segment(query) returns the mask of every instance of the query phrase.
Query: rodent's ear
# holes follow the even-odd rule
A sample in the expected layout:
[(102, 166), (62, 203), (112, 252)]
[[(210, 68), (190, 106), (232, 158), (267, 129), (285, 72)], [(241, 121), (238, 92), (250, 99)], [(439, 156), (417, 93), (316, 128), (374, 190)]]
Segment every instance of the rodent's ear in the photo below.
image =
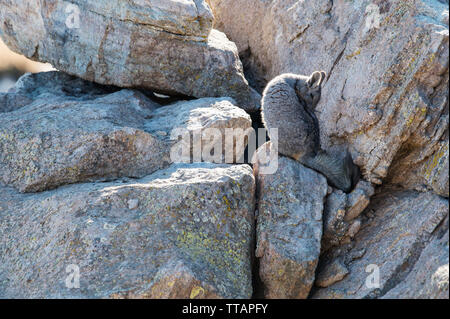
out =
[(326, 74), (324, 71), (314, 71), (308, 80), (307, 82), (310, 87), (313, 88), (319, 87), (322, 83), (325, 78)]

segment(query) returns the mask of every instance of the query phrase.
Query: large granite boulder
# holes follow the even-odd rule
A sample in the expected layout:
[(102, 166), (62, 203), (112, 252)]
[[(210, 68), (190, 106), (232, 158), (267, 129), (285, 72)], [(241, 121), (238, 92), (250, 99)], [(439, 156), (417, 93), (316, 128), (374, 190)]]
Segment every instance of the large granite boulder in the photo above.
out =
[(261, 169), (261, 164), (266, 164), (265, 153), (272, 145), (269, 141), (258, 149), (254, 169), (257, 185), (257, 200), (258, 204), (257, 225), (257, 243), (256, 256), (259, 261), (259, 275), (264, 286), (264, 297), (269, 298), (307, 298), (314, 281), (316, 268), (319, 258), (322, 233), (322, 216), (324, 199), (327, 193), (327, 185), (326, 178), (318, 173), (303, 166), (297, 161), (284, 157), (277, 158), (278, 168), (275, 173), (265, 174)]
[(252, 294), (252, 270), (255, 181), (249, 165), (220, 165), (209, 163), (189, 164), (176, 164), (138, 180), (123, 179), (108, 183), (89, 183), (64, 186), (54, 190), (32, 194), (21, 194), (12, 188), (0, 187), (1, 198), (0, 205), (0, 298), (250, 298)]
[(449, 299), (449, 233), (447, 224), (441, 231), (437, 231), (432, 240), (423, 250), (414, 267), (405, 279), (382, 297), (384, 299), (416, 298), (417, 299)]
[(328, 75), (322, 89), (322, 97), (317, 109), (321, 130), (321, 138), (324, 148), (348, 145), (356, 163), (361, 167), (366, 180), (375, 184), (387, 182), (422, 191), (431, 190), (440, 195), (448, 197), (448, 123), (448, 68), (449, 64), (448, 1), (434, 0), (395, 1), (389, 0), (358, 1), (330, 0), (304, 1), (292, 0), (208, 0), (215, 15), (215, 27), (225, 32), (237, 45), (247, 69), (248, 78), (258, 84), (260, 89), (272, 78), (284, 72), (310, 74), (316, 70), (325, 70)]
[(370, 204), (362, 215), (364, 217), (361, 229), (352, 243), (332, 248), (323, 255), (320, 262), (317, 286), (324, 288), (317, 288), (311, 293), (313, 298), (436, 298), (448, 295), (448, 236), (448, 220), (448, 214), (449, 204), (447, 200), (430, 192), (420, 193), (415, 191), (395, 190), (387, 188), (374, 196)]
[(212, 29), (213, 17), (211, 10), (204, 0), (188, 0), (184, 1), (170, 0), (145, 1), (107, 0), (86, 0), (66, 1), (60, 0), (38, 1), (22, 1), (0, 0), (0, 36), (10, 49), (36, 61), (49, 62), (57, 69), (90, 81), (124, 87), (140, 87), (167, 94), (197, 97), (216, 97), (229, 96), (235, 99), (244, 109), (254, 109), (258, 107), (258, 94), (251, 89), (244, 77), (236, 46), (222, 33)]
[(206, 98), (189, 101), (183, 101), (162, 107), (137, 91), (125, 89), (114, 92), (114, 88), (100, 86), (70, 76), (60, 72), (50, 72), (23, 76), (10, 93), (0, 94), (0, 110), (9, 111), (0, 114), (0, 181), (7, 185), (11, 185), (23, 192), (36, 192), (66, 184), (84, 181), (111, 180), (123, 176), (140, 178), (180, 160), (171, 156), (172, 148), (178, 146), (178, 136), (171, 134), (174, 129), (183, 129), (187, 132), (201, 132), (206, 129), (240, 128), (245, 130), (251, 127), (251, 119), (247, 113), (233, 104), (233, 100), (226, 98)]

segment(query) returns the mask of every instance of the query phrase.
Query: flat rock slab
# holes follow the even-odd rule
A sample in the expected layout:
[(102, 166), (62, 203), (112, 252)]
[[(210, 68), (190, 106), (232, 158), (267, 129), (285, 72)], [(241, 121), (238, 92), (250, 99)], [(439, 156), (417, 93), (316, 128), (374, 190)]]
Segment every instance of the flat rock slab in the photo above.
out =
[[(253, 253), (254, 200), (255, 183), (251, 168), (247, 165), (219, 165), (208, 163), (191, 164), (176, 164), (138, 180), (127, 180), (110, 183), (90, 183), (65, 186), (55, 190), (34, 194), (21, 194), (11, 188), (0, 187), (0, 298), (250, 298), (252, 294), (251, 257)], [(79, 273), (79, 288), (75, 287), (74, 273)]]
[(243, 110), (233, 105), (233, 100), (224, 98), (207, 98), (161, 107), (139, 92), (126, 89), (111, 93), (112, 88), (100, 86), (74, 78), (61, 72), (48, 72), (21, 77), (15, 89), (3, 96), (3, 103), (10, 112), (3, 112), (0, 118), (0, 179), (4, 184), (11, 185), (23, 192), (32, 192), (45, 190), (66, 184), (84, 181), (109, 180), (125, 176), (139, 178), (170, 165), (171, 161), (170, 151), (178, 139), (171, 140), (171, 130), (181, 128), (190, 131), (212, 128), (218, 129), (239, 127), (245, 130), (251, 126), (250, 116)]
[[(333, 264), (333, 260), (342, 262), (349, 272), (342, 280), (326, 288), (315, 290), (311, 298), (380, 298), (384, 296), (392, 296), (398, 298), (418, 297), (423, 296), (422, 285), (418, 283), (413, 285), (409, 283), (415, 278), (423, 278), (432, 283), (431, 277), (442, 265), (448, 269), (448, 252), (446, 257), (442, 254), (445, 244), (433, 244), (429, 248), (423, 249), (432, 238), (437, 228), (448, 215), (448, 200), (436, 195), (431, 192), (425, 193), (387, 189), (375, 196), (364, 213), (368, 218), (363, 222), (360, 232), (356, 235), (354, 244), (347, 249), (343, 247), (338, 247), (333, 249), (320, 260), (326, 264)], [(424, 260), (430, 256), (430, 250), (436, 251), (436, 265), (431, 262), (423, 264)], [(435, 294), (439, 295), (439, 289), (435, 289)], [(448, 294), (448, 274), (447, 276), (447, 296)]]
[(248, 109), (256, 109), (259, 103), (256, 92), (252, 91), (245, 78), (236, 46), (222, 33), (212, 29), (213, 14), (204, 0), (188, 0), (184, 1), (170, 0), (147, 1), (105, 0), (79, 0), (73, 1), (55, 0), (40, 2), (0, 0), (0, 36), (9, 48), (36, 61), (49, 62), (57, 69), (90, 81), (127, 88), (132, 87), (139, 87), (170, 95), (182, 95), (194, 97), (216, 97), (229, 96), (237, 100), (241, 107)]
[(326, 178), (318, 173), (303, 166), (297, 161), (284, 157), (278, 157), (278, 168), (274, 174), (262, 174), (259, 160), (262, 154), (272, 144), (268, 142), (259, 148), (257, 152), (258, 160), (254, 166), (254, 171), (257, 181), (258, 212), (257, 221), (257, 246), (256, 255), (259, 259), (259, 274), (264, 285), (264, 293), (266, 298), (307, 298), (314, 281), (316, 267), (319, 259), (322, 233), (322, 216), (324, 199), (327, 193), (327, 185)]

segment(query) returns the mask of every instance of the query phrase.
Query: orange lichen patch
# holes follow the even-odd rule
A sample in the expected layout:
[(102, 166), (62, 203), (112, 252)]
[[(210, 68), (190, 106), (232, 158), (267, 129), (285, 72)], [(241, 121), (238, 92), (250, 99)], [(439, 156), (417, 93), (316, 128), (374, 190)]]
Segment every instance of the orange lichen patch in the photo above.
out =
[(361, 52), (361, 48), (358, 48), (356, 51), (346, 56), (346, 59), (350, 59), (360, 54)]

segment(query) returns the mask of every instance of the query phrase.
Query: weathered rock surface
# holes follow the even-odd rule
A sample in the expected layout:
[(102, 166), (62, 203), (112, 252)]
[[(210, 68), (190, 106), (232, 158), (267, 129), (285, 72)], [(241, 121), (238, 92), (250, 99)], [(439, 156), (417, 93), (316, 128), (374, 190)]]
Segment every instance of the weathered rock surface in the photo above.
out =
[(183, 1), (171, 0), (144, 1), (108, 0), (78, 0), (69, 2), (61, 0), (41, 1), (22, 1), (0, 0), (0, 36), (9, 48), (36, 61), (49, 62), (57, 69), (90, 81), (123, 87), (140, 87), (166, 94), (200, 97), (216, 97), (229, 96), (235, 99), (242, 108), (253, 109), (258, 107), (258, 96), (248, 85), (243, 73), (236, 46), (222, 33), (212, 29), (213, 16), (210, 7), (202, 0), (187, 0)]
[[(9, 93), (0, 94), (0, 298), (249, 298), (262, 293), (268, 298), (448, 298), (449, 280), (448, 198), (449, 194), (448, 0), (316, 0), (178, 0), (132, 1), (124, 0), (24, 1), (0, 0), (0, 35), (12, 49), (38, 61), (49, 62), (62, 71), (23, 76)], [(269, 142), (259, 149), (253, 170), (247, 165), (228, 166), (210, 163), (174, 164), (174, 159), (197, 162), (214, 161), (211, 152), (191, 154), (195, 146), (212, 145), (206, 129), (215, 129), (222, 134), (228, 129), (241, 128), (240, 138), (252, 124), (248, 112), (258, 108), (260, 95), (248, 86), (238, 52), (244, 61), (245, 72), (251, 83), (261, 90), (270, 78), (285, 72), (307, 74), (322, 69), (328, 73), (317, 110), (323, 147), (330, 150), (349, 148), (364, 177), (350, 194), (331, 189), (323, 176), (286, 157), (264, 158), (265, 150), (277, 155), (276, 147)], [(180, 136), (171, 133), (180, 128), (193, 140), (186, 153), (179, 154)], [(237, 161), (234, 146), (221, 141), (218, 161), (223, 162), (230, 148), (232, 161)], [(73, 273), (79, 270), (80, 286), (71, 288)], [(185, 97), (210, 97), (171, 103)], [(374, 184), (383, 184), (374, 197)], [(172, 95), (164, 100), (153, 93)], [(236, 45), (214, 27), (224, 31)], [(217, 18), (214, 23), (209, 2)]]
[(436, 0), (383, 1), (379, 0), (367, 1), (320, 0), (316, 1), (276, 0), (209, 0), (215, 16), (215, 27), (225, 32), (237, 45), (247, 67), (248, 78), (258, 82), (261, 89), (268, 80), (284, 72), (310, 74), (316, 70), (326, 70), (328, 77), (322, 88), (322, 97), (317, 109), (321, 130), (322, 145), (326, 148), (348, 145), (356, 163), (361, 166), (365, 179), (375, 184), (380, 184), (384, 181), (423, 191), (431, 189), (438, 194), (448, 197), (448, 118), (448, 63), (449, 59), (448, 20), (448, 3)]
[(347, 194), (335, 188), (332, 193), (327, 196), (324, 207), (323, 220), (323, 232), (321, 249), (323, 253), (331, 247), (346, 243), (355, 236), (359, 229), (361, 223), (359, 217), (360, 215), (369, 204), (370, 198), (374, 193), (374, 187), (369, 183), (361, 179), (353, 191)]
[[(392, 165), (392, 174), (387, 177), (387, 182), (402, 185), (403, 187), (421, 190), (426, 189), (425, 185), (429, 185), (435, 193), (445, 197), (449, 197), (449, 149), (448, 128), (444, 137), (441, 139), (436, 147), (436, 151), (430, 156), (421, 161), (417, 161), (417, 159), (428, 153), (420, 150), (415, 150), (412, 154), (406, 155), (406, 159)], [(448, 127), (448, 122), (445, 122), (448, 118), (448, 103), (447, 105), (447, 116), (444, 121)]]
[(404, 281), (388, 292), (383, 298), (391, 299), (396, 298), (439, 299), (449, 299), (449, 238), (448, 225), (446, 225), (447, 231), (443, 234), (434, 237), (433, 241), (426, 246), (415, 265)]
[(171, 139), (172, 129), (182, 128), (190, 132), (211, 128), (221, 129), (238, 127), (244, 129), (251, 127), (250, 116), (243, 110), (233, 105), (232, 99), (206, 98), (161, 107), (138, 92), (126, 89), (111, 93), (110, 89), (80, 80), (60, 72), (46, 72), (22, 77), (12, 92), (0, 96), (0, 109), (9, 110), (0, 117), (0, 181), (8, 185), (12, 185), (23, 192), (40, 191), (65, 184), (83, 181), (108, 180), (124, 176), (133, 177), (142, 177), (169, 165), (173, 159), (170, 155), (171, 148), (176, 145), (177, 137)]
[(118, 92), (121, 89), (111, 86), (104, 86), (89, 82), (76, 77), (69, 76), (65, 73), (54, 71), (30, 74), (26, 74), (19, 78), (16, 84), (5, 93), (0, 93), (0, 112), (8, 112), (17, 110), (22, 107), (31, 103), (42, 95), (44, 98), (46, 95), (55, 96), (65, 96), (82, 98), (86, 100), (110, 93)]
[(327, 287), (341, 280), (348, 274), (348, 270), (341, 260), (337, 259), (332, 261), (328, 264), (322, 265), (318, 270), (315, 282), (315, 285), (319, 287)]
[[(431, 192), (423, 193), (412, 191), (386, 189), (374, 196), (369, 206), (362, 215), (366, 217), (361, 228), (353, 243), (331, 249), (322, 257), (321, 262), (325, 264), (340, 263), (347, 268), (349, 273), (341, 280), (326, 288), (318, 289), (312, 293), (312, 298), (379, 298), (385, 296), (398, 298), (413, 297), (418, 298), (422, 297), (432, 298), (448, 294), (448, 271), (445, 284), (445, 269), (448, 269), (448, 248), (446, 254), (444, 250), (448, 247), (448, 239), (440, 239), (442, 234), (431, 243), (427, 245), (438, 233), (444, 233), (448, 230), (448, 226), (440, 226), (448, 214), (448, 200), (436, 195)], [(333, 278), (325, 275), (318, 274), (319, 278)], [(436, 253), (433, 258), (429, 259), (432, 253)], [(411, 284), (417, 278), (417, 283)]]
[[(11, 188), (1, 187), (0, 216), (0, 297), (5, 298), (208, 298), (214, 297), (231, 298), (250, 298), (252, 294), (251, 273), (251, 257), (253, 253), (254, 195), (255, 183), (251, 168), (247, 165), (219, 165), (208, 163), (176, 164), (138, 180), (128, 180), (106, 183), (90, 183), (64, 186), (55, 190), (34, 194), (21, 194)], [(79, 269), (79, 288), (67, 288), (67, 282), (74, 284), (75, 280), (71, 275), (75, 266)]]
[[(297, 161), (281, 156), (278, 160), (278, 170), (273, 174), (261, 174), (259, 160), (254, 164), (254, 171), (257, 182), (257, 196), (259, 213), (257, 217), (257, 246), (256, 255), (259, 259), (259, 274), (264, 285), (264, 294), (266, 298), (306, 298), (314, 282), (315, 272), (319, 257), (322, 232), (322, 215), (324, 199), (327, 193), (327, 185), (326, 178), (318, 173), (303, 166)], [(256, 156), (260, 159), (262, 154), (272, 143), (268, 142), (258, 149)]]
[(339, 245), (345, 236), (348, 230), (349, 224), (344, 220), (347, 207), (347, 197), (345, 193), (339, 190), (335, 190), (327, 196), (325, 202), (324, 206), (323, 221), (323, 232), (321, 248), (323, 252), (324, 251), (328, 250), (330, 247)]

